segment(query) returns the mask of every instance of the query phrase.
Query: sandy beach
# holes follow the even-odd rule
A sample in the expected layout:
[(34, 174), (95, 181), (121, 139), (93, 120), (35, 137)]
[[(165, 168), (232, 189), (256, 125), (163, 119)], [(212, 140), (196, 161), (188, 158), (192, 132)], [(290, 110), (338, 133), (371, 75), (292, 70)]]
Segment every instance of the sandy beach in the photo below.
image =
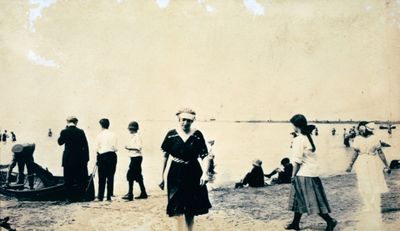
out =
[[(114, 197), (112, 202), (88, 202), (80, 203), (48, 202), (35, 202), (19, 201), (1, 196), (1, 217), (9, 216), (12, 227), (18, 230), (120, 230), (176, 230), (175, 219), (170, 218), (165, 214), (166, 200), (165, 192), (160, 190), (150, 191), (150, 197), (146, 200), (137, 200), (130, 203), (120, 199), (121, 195)], [(282, 185), (259, 188), (248, 188), (234, 189), (232, 184), (210, 190), (210, 197), (213, 207), (209, 214), (197, 217), (195, 225), (196, 230), (283, 230), (284, 225), (290, 221), (292, 214), (287, 209), (287, 203), (290, 185)], [(344, 174), (322, 178), (329, 199), (333, 210), (332, 215), (340, 222), (335, 230), (357, 230), (358, 217), (361, 207), (356, 184), (356, 174)], [(400, 223), (400, 171), (396, 170), (386, 178), (390, 191), (382, 196), (382, 210), (383, 230), (397, 230)], [(325, 223), (316, 215), (306, 216), (302, 219), (301, 230), (325, 230)]]

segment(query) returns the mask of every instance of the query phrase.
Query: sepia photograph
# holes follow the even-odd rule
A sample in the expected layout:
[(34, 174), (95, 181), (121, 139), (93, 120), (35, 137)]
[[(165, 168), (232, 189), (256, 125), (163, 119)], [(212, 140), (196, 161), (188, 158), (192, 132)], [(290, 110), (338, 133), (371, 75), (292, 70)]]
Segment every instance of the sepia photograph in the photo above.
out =
[(0, 230), (109, 231), (251, 231), (255, 230), (356, 231), (398, 231), (400, 223), (400, 0), (64, 0), (0, 0), (0, 91), (2, 103), (0, 108)]

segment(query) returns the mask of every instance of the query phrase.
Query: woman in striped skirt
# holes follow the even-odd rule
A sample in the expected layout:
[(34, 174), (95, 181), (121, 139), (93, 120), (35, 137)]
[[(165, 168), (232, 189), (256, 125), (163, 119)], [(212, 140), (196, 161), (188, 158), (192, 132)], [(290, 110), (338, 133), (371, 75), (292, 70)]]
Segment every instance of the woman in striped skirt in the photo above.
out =
[(294, 131), (298, 134), (294, 139), (292, 145), (292, 161), (293, 165), (292, 182), (292, 186), (289, 198), (289, 210), (294, 211), (294, 217), (292, 222), (288, 226), (284, 227), (289, 230), (299, 230), (299, 224), (303, 213), (312, 214), (317, 214), (323, 218), (327, 223), (326, 231), (332, 231), (338, 222), (329, 215), (331, 211), (322, 183), (318, 175), (318, 166), (317, 161), (316, 148), (311, 135), (316, 126), (312, 125), (308, 125), (304, 115), (298, 114), (291, 118), (290, 122), (294, 125)]

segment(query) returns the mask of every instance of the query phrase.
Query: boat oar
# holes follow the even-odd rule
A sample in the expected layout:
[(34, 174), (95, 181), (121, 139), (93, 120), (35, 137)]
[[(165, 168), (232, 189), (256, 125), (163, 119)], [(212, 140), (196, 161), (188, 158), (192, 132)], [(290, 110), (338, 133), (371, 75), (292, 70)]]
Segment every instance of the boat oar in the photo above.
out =
[(85, 193), (87, 192), (91, 183), (92, 182), (98, 167), (97, 164), (96, 164), (93, 169), (92, 174), (91, 172), (91, 176), (88, 182), (88, 184), (86, 188)]

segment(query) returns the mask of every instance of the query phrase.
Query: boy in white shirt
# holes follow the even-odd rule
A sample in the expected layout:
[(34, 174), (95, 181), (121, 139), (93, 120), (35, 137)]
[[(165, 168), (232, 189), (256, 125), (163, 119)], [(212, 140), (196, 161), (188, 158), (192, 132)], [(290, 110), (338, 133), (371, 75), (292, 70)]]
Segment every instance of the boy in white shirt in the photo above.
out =
[(141, 193), (138, 197), (135, 197), (135, 199), (146, 199), (148, 196), (144, 185), (142, 173), (142, 169), (141, 164), (143, 159), (142, 154), (142, 141), (139, 134), (138, 135), (139, 125), (135, 120), (128, 124), (128, 129), (131, 134), (129, 143), (125, 147), (126, 150), (128, 150), (131, 161), (130, 162), (129, 169), (127, 173), (127, 179), (129, 184), (128, 193), (121, 199), (125, 199), (131, 201), (133, 200), (133, 186), (134, 180), (138, 182), (140, 187)]

